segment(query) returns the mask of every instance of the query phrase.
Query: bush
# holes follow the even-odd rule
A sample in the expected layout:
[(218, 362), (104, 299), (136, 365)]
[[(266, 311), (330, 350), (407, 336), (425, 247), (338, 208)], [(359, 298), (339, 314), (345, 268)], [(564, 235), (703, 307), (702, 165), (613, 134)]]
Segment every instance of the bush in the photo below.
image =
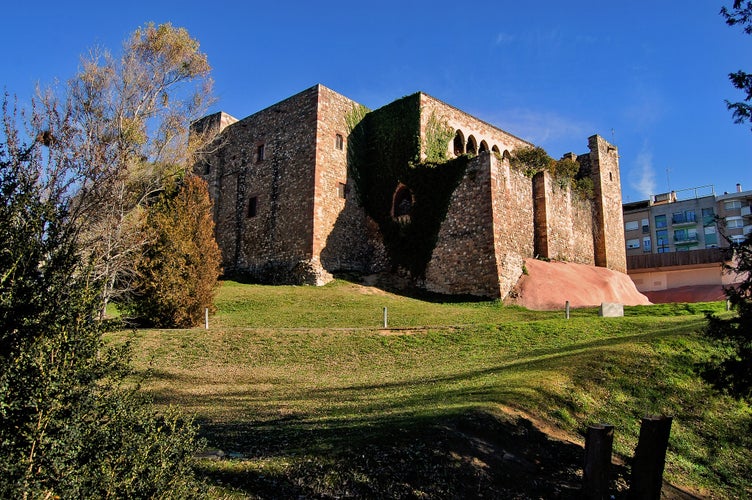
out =
[(190, 457), (196, 450), (195, 427), (172, 412), (159, 416), (124, 380), (129, 373), (128, 346), (106, 346), (102, 338), (106, 325), (96, 319), (101, 287), (81, 261), (76, 230), (70, 212), (71, 203), (65, 184), (72, 176), (66, 170), (67, 158), (58, 163), (54, 143), (46, 141), (52, 151), (42, 156), (39, 141), (28, 147), (21, 144), (14, 126), (16, 114), (10, 115), (3, 104), (4, 125), (0, 153), (0, 498), (97, 498), (190, 497), (202, 495), (203, 486), (195, 480), (190, 467)]
[(127, 312), (141, 322), (156, 327), (193, 327), (202, 320), (206, 309), (214, 310), (213, 300), (218, 284), (221, 254), (213, 235), (214, 225), (211, 215), (211, 207), (206, 182), (195, 176), (188, 176), (177, 187), (174, 193), (164, 193), (158, 202), (149, 207), (147, 226), (152, 233), (151, 240), (137, 266), (138, 278), (133, 291), (128, 297), (125, 306)]

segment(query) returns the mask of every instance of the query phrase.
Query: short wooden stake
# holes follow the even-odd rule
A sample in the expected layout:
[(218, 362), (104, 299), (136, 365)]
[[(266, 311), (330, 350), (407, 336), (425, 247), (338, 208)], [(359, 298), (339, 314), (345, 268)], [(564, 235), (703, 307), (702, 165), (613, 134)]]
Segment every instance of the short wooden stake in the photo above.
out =
[(384, 307), (383, 310), (383, 328), (386, 329), (388, 328), (388, 314), (387, 307)]
[(566, 319), (570, 319), (570, 302), (568, 301), (566, 301), (565, 308), (566, 315)]
[(609, 491), (609, 479), (614, 431), (613, 425), (607, 424), (597, 424), (588, 427), (585, 444), (585, 461), (583, 469), (583, 498), (600, 500), (610, 498)]
[(205, 329), (208, 330), (209, 328), (209, 308), (205, 308)]
[(731, 309), (731, 304), (730, 300), (727, 299), (726, 302), (726, 311), (730, 311)]
[(638, 443), (632, 465), (631, 482), (629, 497), (633, 499), (659, 500), (661, 495), (662, 477), (672, 421), (672, 417), (662, 416), (647, 416), (642, 419)]

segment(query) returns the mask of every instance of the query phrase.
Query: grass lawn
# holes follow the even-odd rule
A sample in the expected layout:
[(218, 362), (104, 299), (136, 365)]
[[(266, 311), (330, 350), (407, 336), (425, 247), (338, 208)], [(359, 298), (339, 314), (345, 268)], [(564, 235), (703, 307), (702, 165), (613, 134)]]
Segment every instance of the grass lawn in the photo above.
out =
[[(535, 312), (491, 302), (439, 303), (406, 298), (340, 281), (321, 287), (267, 287), (224, 282), (209, 330), (143, 330), (113, 334), (114, 341), (133, 340), (135, 368), (147, 377), (141, 386), (160, 404), (177, 404), (198, 420), (209, 447), (226, 453), (222, 460), (202, 459), (197, 466), (213, 485), (216, 498), (375, 497), (379, 496), (416, 498), (542, 496), (576, 497), (582, 458), (582, 449), (566, 441), (551, 440), (542, 430), (562, 431), (577, 440), (589, 423), (607, 422), (616, 426), (614, 452), (627, 459), (634, 453), (641, 416), (657, 414), (674, 415), (665, 478), (676, 485), (719, 498), (752, 497), (749, 475), (752, 468), (751, 406), (714, 393), (697, 375), (695, 367), (715, 352), (698, 334), (704, 323), (704, 310), (722, 312), (724, 303), (625, 308), (624, 318), (599, 318), (593, 309), (574, 310), (568, 321), (561, 312)], [(621, 497), (628, 467), (616, 467), (615, 494)], [(390, 330), (381, 330), (383, 307), (388, 308)]]

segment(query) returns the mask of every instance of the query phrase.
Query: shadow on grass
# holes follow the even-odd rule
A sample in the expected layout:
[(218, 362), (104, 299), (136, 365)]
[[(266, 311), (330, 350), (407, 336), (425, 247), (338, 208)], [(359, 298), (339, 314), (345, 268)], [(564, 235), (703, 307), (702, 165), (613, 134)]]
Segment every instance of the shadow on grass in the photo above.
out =
[[(220, 484), (257, 498), (579, 498), (584, 453), (581, 447), (571, 443), (551, 439), (527, 420), (475, 409), (426, 417), (421, 416), (374, 419), (353, 424), (349, 430), (341, 427), (300, 430), (300, 435), (291, 440), (291, 422), (275, 422), (276, 434), (266, 429), (261, 436), (243, 422), (221, 425), (203, 423), (202, 431), (212, 445), (224, 445), (229, 435), (257, 441), (255, 453), (234, 460), (204, 461), (198, 469), (211, 483)], [(626, 471), (623, 466), (613, 465), (613, 491), (616, 498), (622, 497), (621, 487)], [(269, 456), (274, 454), (276, 466), (268, 462)]]
[[(276, 385), (279, 390), (221, 390), (217, 394), (179, 396), (166, 390), (153, 393), (158, 403), (180, 402), (205, 408), (222, 408), (222, 413), (198, 422), (209, 447), (224, 450), (232, 459), (202, 460), (198, 469), (211, 483), (220, 484), (256, 498), (332, 498), (336, 497), (385, 498), (579, 498), (583, 449), (571, 443), (551, 439), (526, 419), (500, 414), (494, 410), (496, 404), (524, 403), (528, 396), (532, 407), (546, 405), (542, 398), (550, 398), (548, 408), (566, 408), (569, 401), (538, 386), (536, 379), (549, 372), (568, 373), (572, 379), (593, 379), (600, 358), (611, 353), (624, 359), (624, 364), (637, 367), (641, 353), (626, 346), (684, 333), (683, 326), (674, 323), (658, 331), (598, 339), (565, 347), (539, 348), (491, 365), (468, 367), (459, 363), (453, 372), (423, 377), (414, 372), (401, 372), (402, 380), (388, 379), (378, 383), (359, 382), (337, 386), (337, 380), (318, 386), (295, 387), (285, 380), (255, 380), (260, 384)], [(612, 493), (617, 499), (623, 496), (625, 468), (615, 466)], [(181, 386), (191, 382), (181, 377)], [(173, 375), (162, 373), (165, 381)], [(284, 415), (282, 408), (293, 408)]]

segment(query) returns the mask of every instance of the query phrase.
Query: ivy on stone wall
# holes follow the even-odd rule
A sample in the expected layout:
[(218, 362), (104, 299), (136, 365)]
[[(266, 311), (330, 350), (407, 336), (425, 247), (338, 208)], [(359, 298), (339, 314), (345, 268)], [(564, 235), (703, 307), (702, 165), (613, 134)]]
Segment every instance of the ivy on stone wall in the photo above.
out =
[(446, 161), (446, 149), (452, 134), (447, 125), (432, 115), (428, 120), (424, 147), (428, 159), (421, 163), (420, 112), (420, 94), (412, 94), (370, 113), (365, 113), (362, 108), (355, 108), (348, 118), (348, 124), (351, 128), (348, 143), (349, 174), (354, 181), (359, 201), (368, 215), (378, 224), (393, 267), (406, 271), (414, 278), (423, 276), (437, 240), (440, 227), (446, 215), (451, 195), (464, 175), (468, 158), (462, 157)]
[(562, 189), (569, 186), (576, 195), (583, 199), (592, 199), (594, 195), (594, 185), (592, 180), (577, 161), (569, 157), (554, 161), (542, 147), (530, 147), (520, 149), (514, 152), (511, 159), (511, 166), (531, 178), (540, 171), (548, 171), (557, 185)]
[(424, 149), (426, 156), (424, 161), (435, 163), (447, 161), (447, 146), (454, 136), (454, 130), (445, 122), (438, 118), (433, 111), (428, 119), (425, 132)]

